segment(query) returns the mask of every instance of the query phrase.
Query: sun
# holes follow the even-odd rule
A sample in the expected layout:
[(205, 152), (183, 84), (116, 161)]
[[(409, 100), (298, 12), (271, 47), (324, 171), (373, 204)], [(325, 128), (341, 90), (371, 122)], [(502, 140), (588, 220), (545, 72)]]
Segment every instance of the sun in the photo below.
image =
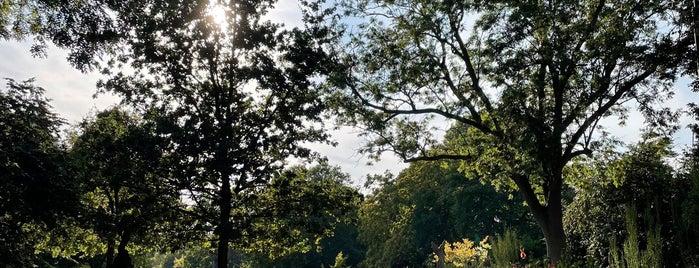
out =
[(226, 31), (228, 27), (228, 13), (229, 7), (223, 4), (216, 0), (211, 0), (207, 8), (206, 12), (209, 17), (222, 31)]

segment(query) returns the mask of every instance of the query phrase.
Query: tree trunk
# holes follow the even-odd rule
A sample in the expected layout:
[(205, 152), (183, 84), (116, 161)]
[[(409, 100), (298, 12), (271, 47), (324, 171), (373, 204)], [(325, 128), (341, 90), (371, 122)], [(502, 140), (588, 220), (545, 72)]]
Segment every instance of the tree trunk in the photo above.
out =
[[(562, 210), (560, 205), (557, 208), (549, 203), (547, 207), (545, 207), (545, 212), (543, 217), (539, 216), (540, 217), (534, 216), (544, 235), (547, 251), (547, 255), (551, 263), (555, 264), (560, 261), (566, 244), (566, 238), (563, 227)], [(558, 203), (560, 204), (560, 200), (559, 198)]]
[(562, 194), (561, 196), (562, 186), (562, 177), (560, 173), (549, 178), (549, 186), (547, 192), (547, 202), (545, 206), (540, 203), (530, 184), (528, 177), (522, 176), (515, 177), (514, 180), (518, 187), (523, 197), (534, 217), (544, 236), (547, 249), (547, 255), (551, 263), (555, 264), (560, 261), (566, 244), (566, 238), (563, 227)]
[(112, 268), (113, 266), (114, 259), (115, 245), (114, 241), (111, 238), (107, 243), (107, 249), (105, 257), (106, 267), (107, 268)]
[(114, 258), (113, 266), (120, 268), (134, 268), (133, 263), (129, 253), (126, 248), (130, 240), (131, 236), (130, 231), (124, 231), (122, 234), (117, 253), (116, 258)]
[(445, 266), (445, 253), (444, 246), (445, 248), (445, 243), (443, 242), (438, 245), (433, 242), (431, 242), (432, 249), (435, 254), (437, 255), (438, 259), (437, 263), (436, 264), (436, 268), (444, 268)]
[(223, 174), (222, 179), (222, 184), (220, 190), (219, 206), (220, 210), (218, 230), (218, 234), (217, 267), (220, 268), (228, 268), (228, 243), (230, 239), (230, 235), (231, 225), (230, 221), (231, 201), (232, 197), (231, 192), (231, 188), (229, 176)]

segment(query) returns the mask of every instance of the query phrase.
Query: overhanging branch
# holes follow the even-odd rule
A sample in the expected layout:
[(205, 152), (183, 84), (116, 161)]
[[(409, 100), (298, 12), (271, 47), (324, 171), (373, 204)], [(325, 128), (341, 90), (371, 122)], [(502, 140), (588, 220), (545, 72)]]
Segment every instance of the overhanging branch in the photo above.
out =
[(371, 102), (362, 96), (362, 95), (354, 84), (348, 82), (348, 86), (352, 91), (354, 96), (358, 98), (363, 105), (390, 115), (390, 117), (394, 117), (397, 115), (407, 115), (430, 114), (434, 114), (458, 121), (464, 124), (477, 128), (484, 133), (493, 135), (500, 137), (499, 133), (489, 128), (485, 125), (474, 120), (435, 108), (418, 108), (412, 107), (409, 109), (391, 109)]
[(635, 86), (640, 83), (654, 73), (657, 67), (658, 66), (653, 66), (644, 72), (623, 84), (607, 102), (600, 106), (593, 114), (589, 116), (573, 135), (571, 139), (567, 144), (563, 157), (565, 158), (570, 155), (575, 145), (592, 124), (593, 124), (615, 105), (617, 105), (619, 100)]
[(422, 156), (410, 158), (403, 160), (407, 163), (415, 162), (420, 161), (424, 161), (445, 160), (472, 160), (473, 158), (472, 156), (466, 155), (458, 155), (444, 154), (440, 154), (442, 155)]

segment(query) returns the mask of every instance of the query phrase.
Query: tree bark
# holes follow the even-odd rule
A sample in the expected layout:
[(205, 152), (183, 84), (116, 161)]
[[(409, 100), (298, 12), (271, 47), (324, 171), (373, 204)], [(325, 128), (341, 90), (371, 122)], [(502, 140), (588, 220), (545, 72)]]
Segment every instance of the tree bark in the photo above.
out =
[(107, 243), (107, 249), (105, 259), (106, 264), (106, 268), (112, 268), (113, 266), (114, 259), (115, 245), (114, 241), (111, 238)]
[(126, 247), (127, 247), (131, 237), (131, 232), (127, 230), (123, 232), (120, 241), (117, 254), (114, 260), (113, 265), (114, 267), (123, 268), (134, 268), (133, 263), (130, 255)]
[(561, 259), (566, 243), (566, 238), (563, 227), (562, 212), (562, 208), (560, 205), (560, 198), (559, 198), (556, 205), (549, 202), (545, 208), (545, 212), (543, 216), (535, 217), (536, 220), (541, 229), (545, 239), (547, 250), (547, 255), (552, 264), (557, 264)]
[(436, 268), (444, 268), (445, 266), (445, 249), (444, 251), (445, 244), (446, 243), (442, 242), (438, 245), (433, 242), (431, 244), (433, 251), (437, 256), (438, 260), (436, 264)]
[(544, 236), (547, 249), (547, 255), (551, 263), (555, 264), (560, 261), (566, 244), (566, 238), (563, 226), (562, 197), (561, 193), (562, 189), (562, 175), (558, 171), (558, 175), (554, 174), (549, 178), (549, 186), (546, 206), (541, 204), (533, 190), (528, 177), (519, 175), (513, 178)]
[(221, 175), (222, 184), (220, 190), (219, 206), (220, 210), (218, 230), (218, 234), (217, 267), (220, 268), (228, 268), (228, 243), (230, 239), (230, 233), (231, 227), (230, 218), (231, 204), (232, 198), (230, 180), (227, 175)]

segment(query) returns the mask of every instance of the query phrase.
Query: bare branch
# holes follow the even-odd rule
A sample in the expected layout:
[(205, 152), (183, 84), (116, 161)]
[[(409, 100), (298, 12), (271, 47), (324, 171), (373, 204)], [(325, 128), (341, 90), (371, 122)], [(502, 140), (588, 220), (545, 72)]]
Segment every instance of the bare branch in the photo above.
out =
[(633, 87), (640, 83), (654, 73), (657, 67), (653, 66), (634, 78), (623, 84), (607, 102), (600, 106), (593, 114), (589, 116), (573, 135), (571, 139), (566, 146), (563, 156), (564, 159), (572, 159), (570, 155), (575, 145), (583, 134), (587, 131), (588, 128), (592, 125), (612, 107), (618, 104), (617, 102), (625, 95), (633, 89)]
[[(463, 60), (466, 65), (467, 71), (471, 80), (473, 88), (478, 96), (484, 104), (487, 111), (492, 114), (494, 110), (490, 101), (490, 100), (484, 92), (479, 83), (479, 79), (478, 75), (473, 66), (471, 58), (465, 43), (462, 39), (460, 35), (460, 29), (455, 20), (450, 16), (450, 25), (452, 33), (454, 37), (457, 42), (460, 53), (459, 55)], [(496, 129), (500, 130), (496, 121)]]
[(583, 148), (583, 149), (571, 152), (571, 153), (564, 157), (563, 162), (564, 163), (566, 163), (574, 158), (578, 156), (584, 155), (591, 156), (592, 154), (592, 150), (588, 148)]
[(480, 130), (484, 133), (494, 135), (500, 137), (500, 133), (492, 130), (482, 123), (435, 108), (424, 108), (420, 109), (416, 108), (406, 109), (390, 109), (380, 105), (371, 102), (361, 95), (361, 94), (354, 84), (348, 82), (348, 85), (351, 89), (354, 95), (359, 98), (363, 105), (376, 110), (392, 115), (397, 114), (407, 115), (414, 114), (412, 115), (421, 114), (435, 114), (458, 121), (464, 124), (472, 126)]

